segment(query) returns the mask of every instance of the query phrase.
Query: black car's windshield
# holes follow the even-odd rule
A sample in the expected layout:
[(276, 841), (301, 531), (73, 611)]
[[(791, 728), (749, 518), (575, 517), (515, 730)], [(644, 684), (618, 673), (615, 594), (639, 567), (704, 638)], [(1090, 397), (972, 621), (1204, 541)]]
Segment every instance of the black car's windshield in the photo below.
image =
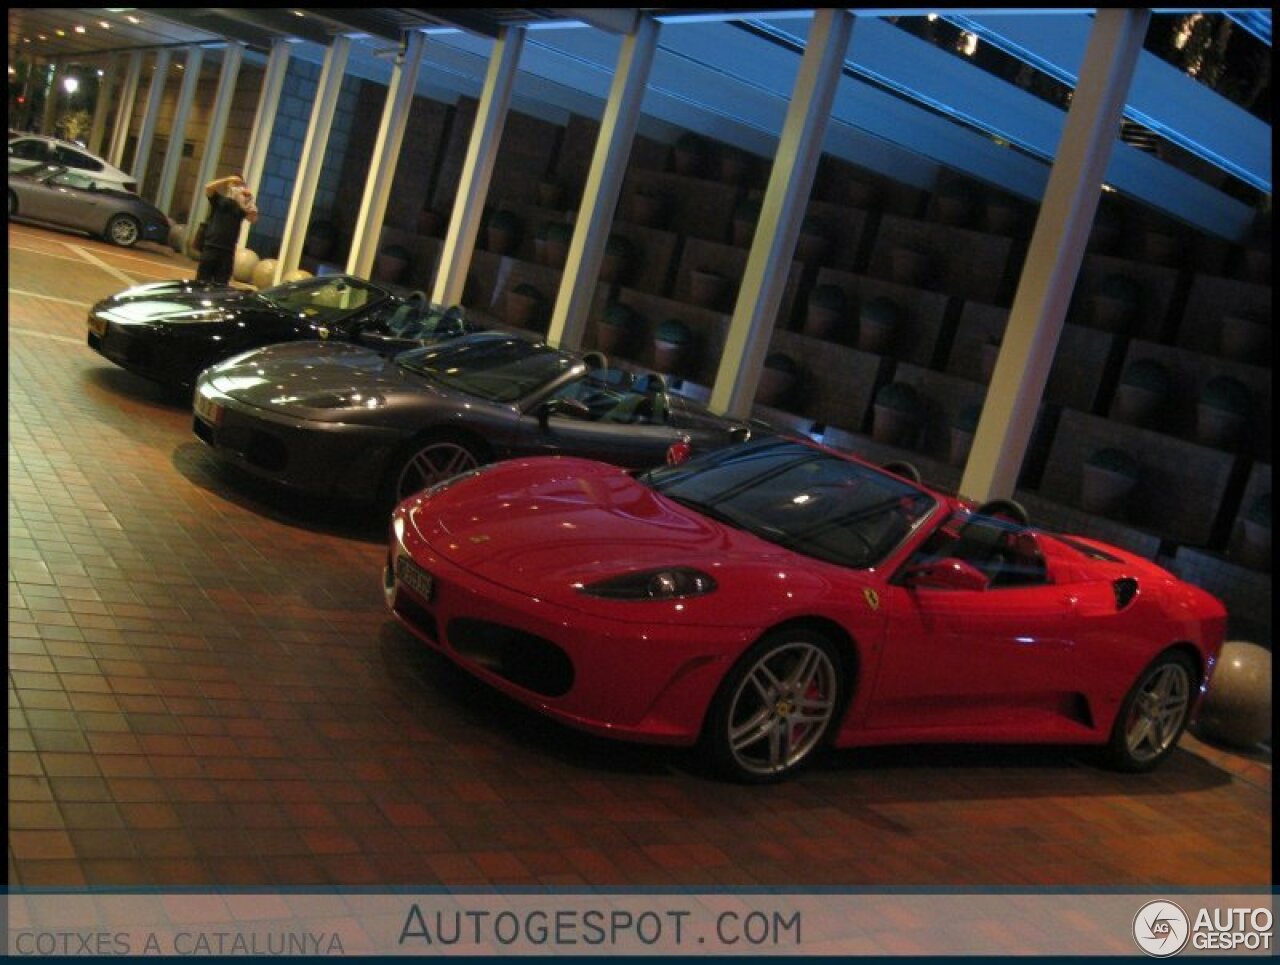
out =
[(456, 340), (444, 346), (409, 350), (394, 357), (397, 365), (440, 382), (449, 388), (493, 402), (510, 403), (520, 400), (544, 387), (580, 363), (574, 357), (546, 345), (515, 337), (487, 337)]
[(259, 297), (274, 307), (319, 323), (334, 321), (387, 296), (385, 291), (347, 275), (308, 278), (267, 289), (258, 293)]
[(676, 466), (661, 466), (636, 478), (675, 501), (805, 555), (844, 566), (862, 569), (880, 564), (938, 505), (930, 494), (874, 468), (802, 442), (774, 438), (709, 451)]

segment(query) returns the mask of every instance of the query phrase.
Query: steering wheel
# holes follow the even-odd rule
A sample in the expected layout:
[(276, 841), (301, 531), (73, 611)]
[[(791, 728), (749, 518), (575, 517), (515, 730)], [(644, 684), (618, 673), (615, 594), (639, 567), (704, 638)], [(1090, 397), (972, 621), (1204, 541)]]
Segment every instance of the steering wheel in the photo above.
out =
[(606, 355), (598, 350), (593, 350), (583, 354), (583, 360), (589, 372), (595, 370), (607, 371), (609, 364)]
[(420, 290), (415, 290), (405, 298), (405, 303), (419, 308), (425, 310), (429, 305), (429, 299), (426, 293)]
[(979, 505), (975, 511), (976, 514), (1009, 520), (1023, 526), (1030, 525), (1029, 513), (1022, 504), (1012, 499), (994, 499)]

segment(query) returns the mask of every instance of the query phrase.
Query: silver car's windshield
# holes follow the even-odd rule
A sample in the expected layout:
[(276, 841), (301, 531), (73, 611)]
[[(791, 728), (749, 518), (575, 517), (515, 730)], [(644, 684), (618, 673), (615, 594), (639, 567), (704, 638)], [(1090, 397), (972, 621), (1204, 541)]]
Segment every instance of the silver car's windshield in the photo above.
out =
[(512, 403), (524, 398), (546, 386), (580, 363), (573, 357), (544, 344), (534, 344), (518, 337), (455, 341), (445, 346), (411, 350), (396, 356), (395, 361), (401, 367), (430, 378), (452, 389), (493, 402)]
[(855, 568), (873, 567), (884, 560), (938, 505), (934, 497), (889, 474), (821, 449), (790, 440), (768, 439), (706, 452), (681, 464), (653, 469), (637, 478), (672, 500), (795, 551), (824, 561)]

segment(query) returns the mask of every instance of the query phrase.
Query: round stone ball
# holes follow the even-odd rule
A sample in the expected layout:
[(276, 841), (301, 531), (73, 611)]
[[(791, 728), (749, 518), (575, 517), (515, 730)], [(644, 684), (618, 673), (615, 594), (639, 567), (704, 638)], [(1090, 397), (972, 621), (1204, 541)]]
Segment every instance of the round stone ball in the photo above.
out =
[(236, 253), (234, 261), (233, 278), (237, 281), (248, 284), (253, 282), (254, 273), (260, 261), (259, 256), (252, 250), (245, 248), (239, 248)]
[(274, 285), (274, 276), (277, 265), (277, 259), (267, 258), (259, 261), (252, 274), (252, 284), (259, 289), (269, 288)]
[(313, 277), (312, 273), (302, 268), (296, 268), (284, 274), (282, 278), (282, 283), (287, 282), (299, 281)]
[(1271, 736), (1272, 663), (1270, 651), (1261, 645), (1243, 641), (1228, 641), (1223, 646), (1198, 718), (1198, 728), (1207, 736), (1231, 747), (1250, 748)]

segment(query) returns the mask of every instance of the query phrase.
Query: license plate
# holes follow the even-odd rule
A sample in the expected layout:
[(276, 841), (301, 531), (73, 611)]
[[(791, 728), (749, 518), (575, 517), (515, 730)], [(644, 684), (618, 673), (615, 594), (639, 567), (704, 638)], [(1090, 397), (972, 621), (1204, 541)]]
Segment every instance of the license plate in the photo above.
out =
[(428, 603), (432, 598), (434, 583), (433, 577), (410, 560), (402, 556), (397, 559), (397, 576), (401, 583), (410, 589)]
[(105, 337), (108, 328), (108, 324), (106, 320), (96, 316), (89, 316), (88, 323), (89, 330), (94, 334), (100, 337)]
[(197, 416), (203, 420), (215, 426), (220, 425), (224, 408), (208, 396), (199, 393), (195, 395), (194, 410)]

